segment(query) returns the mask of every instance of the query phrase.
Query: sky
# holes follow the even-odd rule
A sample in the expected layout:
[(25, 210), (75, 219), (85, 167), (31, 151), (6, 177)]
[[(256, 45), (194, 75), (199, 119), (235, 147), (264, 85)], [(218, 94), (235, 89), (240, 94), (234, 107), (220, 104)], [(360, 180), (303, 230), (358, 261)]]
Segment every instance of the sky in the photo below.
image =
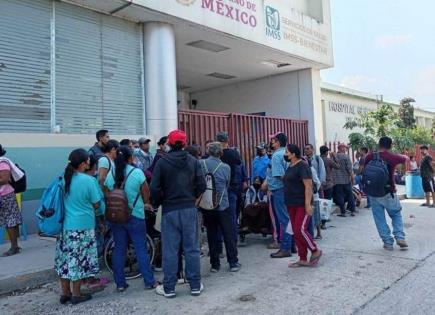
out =
[(428, 109), (435, 112), (435, 0), (331, 0), (331, 15), (334, 58), (334, 68), (321, 71), (321, 75), (324, 82), (332, 83), (359, 90), (376, 95), (383, 95), (385, 101), (398, 102), (405, 96), (413, 97), (416, 101), (416, 106), (424, 109)]

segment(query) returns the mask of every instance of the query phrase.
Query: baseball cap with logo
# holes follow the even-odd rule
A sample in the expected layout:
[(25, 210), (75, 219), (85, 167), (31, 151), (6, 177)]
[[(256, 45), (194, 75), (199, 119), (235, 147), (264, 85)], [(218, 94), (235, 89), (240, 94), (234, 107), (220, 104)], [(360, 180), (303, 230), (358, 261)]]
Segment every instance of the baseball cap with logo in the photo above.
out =
[(174, 130), (170, 132), (168, 136), (168, 144), (170, 145), (174, 145), (178, 142), (180, 142), (183, 146), (186, 145), (187, 140), (187, 136), (185, 132), (180, 130)]

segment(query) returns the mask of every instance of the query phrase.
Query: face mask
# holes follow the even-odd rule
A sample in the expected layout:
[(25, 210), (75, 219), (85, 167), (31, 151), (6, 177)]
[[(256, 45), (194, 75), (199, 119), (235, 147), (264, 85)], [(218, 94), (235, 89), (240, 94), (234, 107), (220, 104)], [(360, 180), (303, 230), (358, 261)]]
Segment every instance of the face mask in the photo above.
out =
[(258, 190), (259, 189), (261, 188), (261, 184), (255, 183), (253, 185), (254, 189)]
[(167, 154), (170, 150), (171, 150), (169, 146), (167, 145), (165, 145), (164, 150)]
[(291, 161), (289, 157), (285, 155), (284, 158), (285, 161), (289, 163), (290, 161), (291, 163)]

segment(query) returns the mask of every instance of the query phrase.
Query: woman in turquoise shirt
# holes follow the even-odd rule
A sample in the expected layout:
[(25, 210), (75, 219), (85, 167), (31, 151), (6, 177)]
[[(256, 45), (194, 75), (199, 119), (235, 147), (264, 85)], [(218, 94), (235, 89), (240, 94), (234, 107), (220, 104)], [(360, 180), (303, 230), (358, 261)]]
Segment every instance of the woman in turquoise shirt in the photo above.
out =
[(57, 241), (55, 259), (55, 269), (60, 278), (62, 293), (60, 300), (61, 305), (70, 302), (74, 305), (91, 299), (91, 295), (83, 295), (80, 288), (83, 280), (95, 276), (99, 271), (97, 247), (95, 235), (95, 210), (99, 208), (102, 197), (98, 187), (94, 179), (85, 173), (89, 166), (89, 156), (86, 150), (82, 149), (75, 149), (69, 156), (69, 160), (65, 170), (64, 178), (65, 186), (65, 195), (64, 199), (65, 213), (63, 225), (63, 229)]
[(98, 182), (103, 192), (108, 180), (112, 180), (112, 184), (115, 170), (114, 160), (115, 160), (117, 155), (117, 151), (119, 147), (119, 142), (113, 139), (108, 141), (106, 145), (104, 145), (103, 150), (104, 154), (98, 161)]
[(149, 202), (149, 191), (145, 175), (141, 169), (133, 167), (133, 151), (127, 146), (121, 146), (118, 151), (115, 161), (115, 180), (111, 176), (106, 182), (106, 188), (112, 190), (114, 186), (119, 188), (123, 186), (128, 200), (129, 207), (132, 211), (130, 220), (125, 224), (112, 224), (112, 229), (115, 245), (113, 255), (113, 273), (118, 292), (123, 292), (128, 286), (125, 277), (124, 270), (127, 248), (129, 239), (131, 239), (134, 246), (136, 256), (139, 264), (139, 268), (144, 280), (146, 289), (154, 289), (158, 284), (155, 279), (151, 268), (149, 255), (146, 246), (145, 204)]

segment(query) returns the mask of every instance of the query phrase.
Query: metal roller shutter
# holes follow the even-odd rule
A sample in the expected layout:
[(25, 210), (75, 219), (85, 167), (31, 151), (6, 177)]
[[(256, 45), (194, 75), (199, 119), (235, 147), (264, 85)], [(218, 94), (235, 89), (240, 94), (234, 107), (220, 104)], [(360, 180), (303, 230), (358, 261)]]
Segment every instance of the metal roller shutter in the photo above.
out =
[(138, 24), (111, 17), (78, 7), (63, 3), (56, 3), (56, 124), (60, 125), (61, 133), (92, 133), (103, 127), (114, 133), (124, 133), (139, 134), (143, 132), (143, 111), (141, 55), (141, 31)]
[(114, 133), (135, 134), (142, 134), (144, 130), (143, 122), (144, 118), (143, 101), (142, 67), (141, 64), (141, 29), (139, 25), (123, 20), (103, 15), (102, 32), (103, 62), (103, 107), (104, 127), (110, 130)]
[(50, 132), (50, 127), (50, 5), (49, 1), (29, 0), (1, 0), (0, 5), (0, 132)]

